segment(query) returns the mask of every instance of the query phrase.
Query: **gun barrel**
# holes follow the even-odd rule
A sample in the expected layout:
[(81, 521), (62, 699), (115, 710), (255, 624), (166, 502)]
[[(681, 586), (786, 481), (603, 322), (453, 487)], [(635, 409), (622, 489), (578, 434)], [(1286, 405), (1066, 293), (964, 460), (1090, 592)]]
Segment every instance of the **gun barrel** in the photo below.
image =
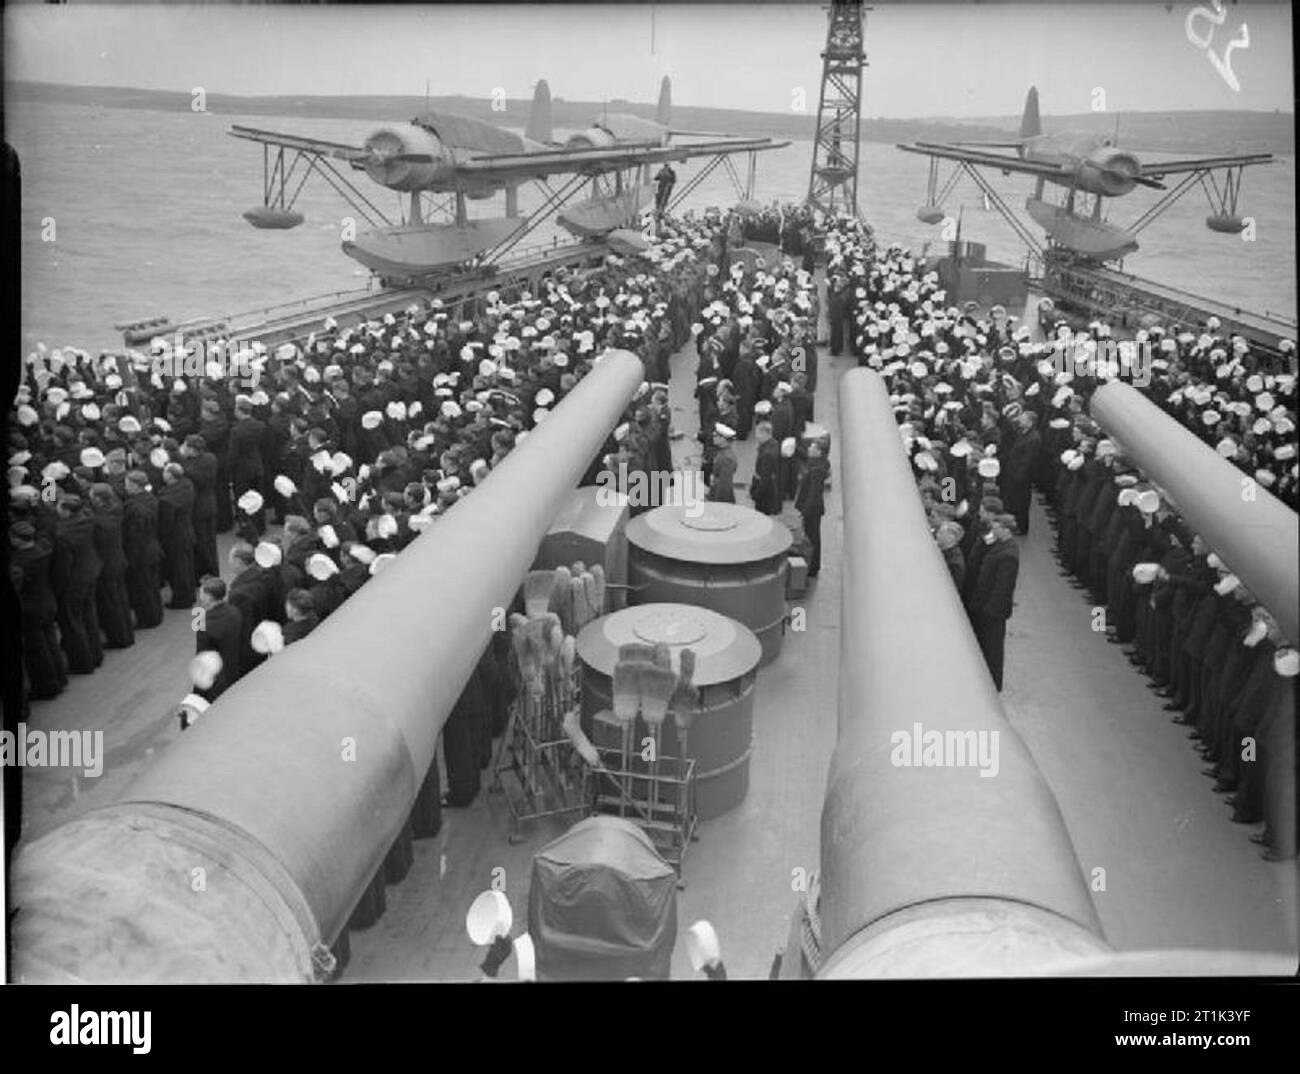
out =
[(1300, 542), (1300, 516), (1131, 386), (1114, 380), (1095, 391), (1089, 408), (1092, 416), (1152, 482), (1159, 486), (1192, 528), (1213, 548), (1253, 595), (1273, 616), (1290, 643), (1300, 642), (1300, 568), (1296, 563)]
[(466, 498), (460, 501), (317, 629), (226, 691), (208, 713), (111, 805), (82, 815), (27, 846), (15, 864), (15, 965), (20, 980), (107, 981), (255, 981), (312, 979), (314, 951), (336, 939), (405, 823), (434, 754), (441, 728), (513, 597), (565, 495), (576, 485), (644, 377), (642, 361), (630, 352), (608, 352), (552, 413)]
[(1003, 709), (946, 566), (931, 535), (883, 380), (869, 369), (850, 370), (840, 381), (844, 519), (844, 549), (838, 739), (831, 763), (821, 825), (821, 977), (1026, 974), (1044, 965), (1107, 952), (1100, 925), (1056, 801)]

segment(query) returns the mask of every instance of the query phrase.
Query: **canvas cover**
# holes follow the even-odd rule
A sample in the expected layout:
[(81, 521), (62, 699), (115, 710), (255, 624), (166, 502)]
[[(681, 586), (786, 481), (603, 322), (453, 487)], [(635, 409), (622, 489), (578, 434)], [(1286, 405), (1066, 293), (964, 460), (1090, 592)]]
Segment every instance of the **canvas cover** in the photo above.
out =
[(658, 855), (647, 835), (635, 824), (615, 817), (597, 816), (585, 819), (538, 852), (534, 858), (528, 905), (529, 932), (535, 945), (537, 980), (620, 980), (628, 978), (668, 979), (677, 926), (675, 870)]

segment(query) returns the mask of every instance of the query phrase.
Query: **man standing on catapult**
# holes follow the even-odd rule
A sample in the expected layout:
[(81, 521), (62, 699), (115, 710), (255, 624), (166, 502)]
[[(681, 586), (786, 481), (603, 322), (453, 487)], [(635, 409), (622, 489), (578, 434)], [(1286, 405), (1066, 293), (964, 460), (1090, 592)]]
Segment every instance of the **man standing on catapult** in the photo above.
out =
[(667, 211), (669, 199), (677, 178), (675, 172), (667, 161), (655, 176), (657, 188), (655, 212), (660, 217)]

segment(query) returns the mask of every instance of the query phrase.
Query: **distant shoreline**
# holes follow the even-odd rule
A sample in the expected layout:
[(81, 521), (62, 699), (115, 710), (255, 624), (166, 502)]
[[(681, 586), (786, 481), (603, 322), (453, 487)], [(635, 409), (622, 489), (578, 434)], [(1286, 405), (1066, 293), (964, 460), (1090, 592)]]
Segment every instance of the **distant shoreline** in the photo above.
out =
[[(1294, 151), (1294, 113), (1287, 112), (1228, 111), (1120, 112), (1120, 143), (1153, 151), (1221, 153), (1252, 151), (1291, 155)], [(392, 96), (243, 96), (207, 93), (204, 108), (213, 115), (253, 115), (381, 121), (413, 116), (427, 110), (452, 112), (505, 126), (521, 126), (531, 102), (521, 99), (507, 99), (504, 111), (494, 111), (488, 98)], [(171, 112), (191, 111), (192, 96), (186, 92), (15, 81), (6, 85), (7, 104), (44, 103)], [(862, 121), (862, 140), (884, 143), (1004, 138), (1018, 126), (1018, 115), (961, 120), (950, 118), (875, 118)], [(700, 108), (674, 105), (673, 122), (681, 128), (812, 141), (815, 115)], [(654, 105), (626, 101), (586, 102), (552, 99), (553, 125), (561, 129), (585, 128), (604, 108), (654, 118)], [(1044, 116), (1045, 129), (1113, 130), (1117, 121), (1114, 113)]]

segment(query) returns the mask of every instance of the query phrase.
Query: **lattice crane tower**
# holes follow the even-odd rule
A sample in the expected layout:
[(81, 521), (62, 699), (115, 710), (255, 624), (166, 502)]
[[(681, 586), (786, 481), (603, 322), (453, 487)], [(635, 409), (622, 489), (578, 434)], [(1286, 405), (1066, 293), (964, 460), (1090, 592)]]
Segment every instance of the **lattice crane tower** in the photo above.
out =
[(833, 0), (829, 10), (829, 23), (826, 46), (822, 54), (823, 70), (807, 200), (808, 204), (829, 214), (846, 213), (861, 218), (857, 200), (862, 88), (862, 70), (866, 65), (863, 28), (865, 9), (860, 2)]

